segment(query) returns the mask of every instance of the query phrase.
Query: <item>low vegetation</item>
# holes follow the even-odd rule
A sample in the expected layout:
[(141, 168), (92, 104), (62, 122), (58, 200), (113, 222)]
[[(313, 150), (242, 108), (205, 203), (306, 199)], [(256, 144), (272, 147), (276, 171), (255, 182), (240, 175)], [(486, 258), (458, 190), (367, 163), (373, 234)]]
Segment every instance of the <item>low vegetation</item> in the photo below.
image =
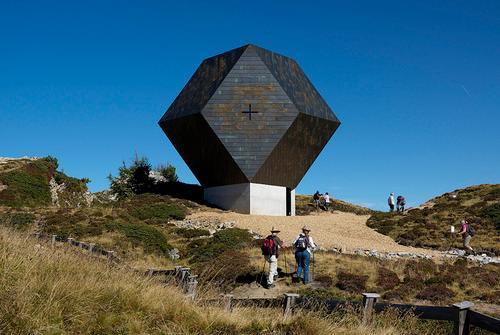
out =
[[(481, 266), (463, 259), (437, 263), (431, 260), (405, 260), (387, 261), (358, 256), (342, 255), (318, 252), (315, 257), (317, 262), (316, 279), (322, 286), (321, 295), (344, 299), (358, 299), (361, 292), (378, 292), (387, 300), (398, 302), (414, 303), (426, 301), (435, 304), (446, 304), (464, 300), (485, 302), (500, 305), (500, 264), (490, 264)], [(306, 289), (304, 294), (319, 294)]]
[(302, 312), (283, 322), (281, 309), (236, 308), (230, 315), (219, 308), (188, 301), (176, 289), (154, 279), (143, 277), (124, 268), (112, 267), (85, 256), (76, 250), (65, 247), (52, 248), (48, 245), (27, 239), (12, 230), (0, 227), (0, 304), (3, 308), (0, 314), (0, 333), (5, 334), (205, 334), (326, 334), (347, 334), (358, 335), (369, 333), (376, 335), (417, 334), (446, 334), (449, 330), (429, 326), (410, 315), (400, 315), (392, 311), (377, 315), (372, 326), (362, 325), (360, 313), (354, 309), (328, 315)]
[(460, 247), (461, 239), (455, 235), (450, 237), (450, 226), (454, 225), (457, 231), (460, 227), (459, 223), (463, 218), (471, 222), (476, 232), (472, 244), (478, 251), (500, 255), (500, 183), (492, 185), (482, 185), (474, 186), (444, 194), (429, 201), (427, 205), (409, 210), (403, 214), (399, 213), (374, 213), (367, 222), (368, 226), (383, 234), (390, 236), (403, 245), (441, 249), (447, 249), (451, 247)]

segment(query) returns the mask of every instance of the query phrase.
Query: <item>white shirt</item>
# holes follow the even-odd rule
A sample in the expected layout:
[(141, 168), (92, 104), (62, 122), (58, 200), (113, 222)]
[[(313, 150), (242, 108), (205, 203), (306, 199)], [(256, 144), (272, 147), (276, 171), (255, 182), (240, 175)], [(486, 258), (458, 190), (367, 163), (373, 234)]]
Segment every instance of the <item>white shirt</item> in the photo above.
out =
[(326, 194), (323, 196), (326, 203), (329, 203), (330, 202), (330, 198), (329, 195)]
[[(308, 236), (308, 246), (306, 250), (311, 254), (314, 249), (316, 249), (316, 246), (314, 242), (312, 237), (310, 236)], [(294, 246), (296, 242), (301, 236), (306, 236), (302, 233), (300, 233), (294, 241), (293, 244)]]

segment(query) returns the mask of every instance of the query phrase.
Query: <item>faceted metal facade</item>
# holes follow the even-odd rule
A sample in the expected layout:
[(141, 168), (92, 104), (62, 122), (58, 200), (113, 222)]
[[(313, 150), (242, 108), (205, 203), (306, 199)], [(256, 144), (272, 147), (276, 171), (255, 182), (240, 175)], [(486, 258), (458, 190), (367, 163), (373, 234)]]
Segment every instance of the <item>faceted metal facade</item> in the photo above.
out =
[(181, 156), (203, 186), (208, 187), (244, 183), (259, 183), (295, 188), (340, 124), (335, 115), (294, 60), (253, 45), (247, 45), (204, 60), (187, 84), (160, 120), (159, 124)]

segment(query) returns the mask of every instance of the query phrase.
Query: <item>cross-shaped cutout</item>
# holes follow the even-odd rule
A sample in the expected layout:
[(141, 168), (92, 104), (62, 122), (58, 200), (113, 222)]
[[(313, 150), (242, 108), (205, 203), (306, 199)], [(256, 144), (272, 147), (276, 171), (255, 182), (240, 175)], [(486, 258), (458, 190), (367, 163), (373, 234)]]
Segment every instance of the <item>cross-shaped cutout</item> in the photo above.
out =
[(256, 113), (260, 113), (257, 111), (252, 111), (251, 104), (249, 104), (248, 111), (242, 111), (243, 114), (248, 114), (249, 120), (253, 119), (251, 118), (252, 114)]

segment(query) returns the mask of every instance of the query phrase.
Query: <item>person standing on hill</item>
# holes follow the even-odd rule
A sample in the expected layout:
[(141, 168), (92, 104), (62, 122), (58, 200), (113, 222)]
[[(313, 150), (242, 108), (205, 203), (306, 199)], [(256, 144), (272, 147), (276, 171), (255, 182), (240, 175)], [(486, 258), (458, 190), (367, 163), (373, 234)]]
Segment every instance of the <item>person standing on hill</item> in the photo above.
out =
[(468, 221), (462, 219), (461, 224), (461, 230), (458, 234), (462, 235), (464, 248), (469, 250), (470, 251), (474, 254), (476, 253), (470, 245), (470, 242), (472, 237), (475, 233), (475, 231)]
[(261, 248), (265, 259), (265, 261), (269, 263), (269, 271), (267, 281), (267, 289), (274, 287), (274, 277), (279, 275), (277, 270), (278, 264), (279, 248), (283, 248), (283, 243), (277, 235), (281, 231), (273, 227), (271, 230), (271, 235), (269, 235), (263, 240), (263, 244)]
[(328, 193), (329, 192), (326, 192), (323, 197), (324, 201), (324, 206), (326, 211), (330, 210), (329, 209), (330, 203), (330, 197)]
[(318, 210), (320, 203), (320, 195), (319, 191), (316, 191), (313, 196), (313, 202), (316, 209), (317, 210)]
[(405, 198), (401, 195), (400, 194), (397, 198), (396, 207), (397, 212), (401, 212), (402, 213), (404, 212), (405, 202)]
[(303, 271), (303, 278), (302, 280), (304, 284), (307, 284), (309, 280), (309, 269), (310, 259), (312, 255), (313, 251), (316, 247), (315, 243), (310, 235), (310, 229), (305, 226), (302, 229), (302, 233), (300, 233), (293, 243), (295, 250), (295, 257), (297, 265), (297, 270), (294, 278), (300, 279)]
[(394, 193), (390, 193), (390, 195), (388, 199), (388, 203), (390, 210), (390, 212), (393, 212), (394, 210), (394, 204), (395, 206), (394, 197)]

